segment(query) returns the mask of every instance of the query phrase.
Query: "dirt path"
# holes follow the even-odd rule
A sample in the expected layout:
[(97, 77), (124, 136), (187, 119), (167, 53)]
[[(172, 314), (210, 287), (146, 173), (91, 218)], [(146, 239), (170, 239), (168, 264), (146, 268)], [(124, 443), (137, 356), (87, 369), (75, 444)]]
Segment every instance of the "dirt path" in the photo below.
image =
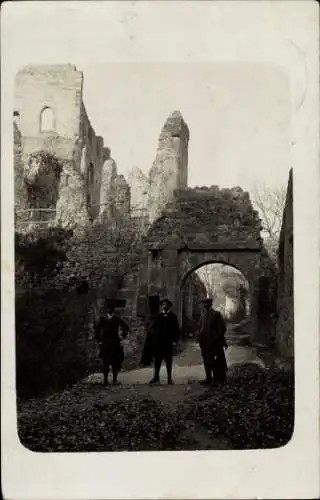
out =
[[(197, 383), (204, 378), (204, 374), (200, 350), (197, 344), (190, 342), (178, 357), (176, 357), (173, 368), (173, 377), (176, 385), (183, 385)], [(264, 363), (257, 355), (254, 348), (235, 345), (231, 345), (226, 352), (227, 363), (229, 367), (239, 364), (248, 363), (252, 363), (264, 368)], [(152, 368), (140, 368), (120, 373), (119, 380), (122, 385), (143, 385), (148, 384), (152, 377)], [(102, 373), (94, 373), (84, 380), (84, 383), (93, 384), (102, 383), (103, 379)], [(164, 383), (166, 379), (165, 367), (162, 365), (160, 376)], [(174, 389), (172, 392), (175, 393)]]
[[(231, 345), (226, 353), (229, 370), (228, 377), (230, 381), (223, 390), (208, 388), (198, 383), (204, 376), (200, 350), (195, 343), (189, 343), (181, 354), (175, 358), (173, 374), (175, 385), (167, 386), (165, 368), (161, 370), (162, 383), (151, 388), (148, 383), (152, 376), (152, 368), (146, 368), (127, 371), (120, 374), (121, 386), (102, 386), (103, 378), (102, 373), (96, 373), (74, 385), (72, 388), (45, 398), (19, 402), (18, 409), (19, 435), (23, 444), (36, 451), (70, 451), (179, 450), (232, 449), (232, 444), (225, 438), (228, 434), (222, 427), (224, 410), (232, 404), (237, 403), (238, 393), (233, 380), (235, 370), (242, 370), (241, 366), (252, 366), (256, 370), (264, 372), (264, 364), (253, 348)], [(249, 372), (248, 377), (256, 380)], [(206, 407), (206, 399), (210, 403)]]
[[(162, 366), (160, 374), (162, 384), (151, 389), (148, 384), (152, 377), (152, 368), (141, 368), (124, 372), (119, 375), (120, 387), (107, 387), (106, 400), (121, 401), (124, 397), (129, 400), (133, 397), (139, 400), (149, 398), (165, 406), (171, 414), (185, 413), (191, 410), (195, 400), (206, 393), (207, 389), (198, 383), (204, 378), (204, 373), (200, 349), (196, 343), (190, 342), (182, 352), (176, 357), (173, 369), (174, 386), (166, 386), (166, 376), (165, 367)], [(186, 419), (180, 433), (179, 438), (185, 449), (230, 449), (231, 447), (227, 439), (223, 436), (215, 437), (210, 432), (205, 430), (191, 419)], [(255, 349), (236, 345), (231, 345), (226, 352), (228, 367), (249, 363), (255, 364), (262, 368), (266, 367), (264, 363), (256, 354)], [(100, 385), (103, 381), (103, 373), (94, 373), (82, 382), (86, 385)]]

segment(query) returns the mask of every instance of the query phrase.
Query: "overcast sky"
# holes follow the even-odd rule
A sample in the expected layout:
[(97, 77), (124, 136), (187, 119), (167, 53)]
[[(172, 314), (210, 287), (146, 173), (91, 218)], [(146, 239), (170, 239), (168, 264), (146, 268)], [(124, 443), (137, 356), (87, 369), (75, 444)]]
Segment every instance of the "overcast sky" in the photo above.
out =
[(286, 184), (290, 165), (290, 93), (289, 78), (285, 71), (275, 65), (252, 63), (186, 63), (130, 64), (115, 63), (109, 64), (83, 65), (79, 67), (84, 73), (84, 101), (92, 124), (97, 134), (103, 136), (106, 144), (110, 147), (120, 173), (127, 174), (132, 167), (138, 166), (147, 174), (155, 157), (159, 134), (166, 119), (173, 110), (180, 110), (190, 130), (189, 153), (189, 186), (218, 184), (226, 187), (237, 185), (250, 190), (255, 185), (268, 185)]
[[(131, 168), (138, 166), (147, 174), (154, 161), (159, 134), (166, 119), (173, 110), (180, 110), (190, 129), (189, 156), (189, 185), (239, 186), (251, 190), (254, 185), (272, 186), (287, 183), (290, 166), (304, 171), (316, 154), (310, 135), (310, 112), (316, 108), (316, 95), (311, 83), (318, 78), (315, 51), (311, 50), (315, 41), (317, 19), (312, 8), (303, 9), (307, 2), (227, 2), (117, 2), (48, 2), (10, 2), (10, 19), (2, 36), (6, 42), (3, 61), (4, 77), (13, 76), (24, 64), (52, 64), (71, 63), (84, 72), (84, 101), (93, 127), (104, 139), (118, 165), (119, 172), (126, 175)], [(17, 25), (20, 31), (26, 36), (16, 37)], [(3, 102), (13, 98), (9, 94)]]

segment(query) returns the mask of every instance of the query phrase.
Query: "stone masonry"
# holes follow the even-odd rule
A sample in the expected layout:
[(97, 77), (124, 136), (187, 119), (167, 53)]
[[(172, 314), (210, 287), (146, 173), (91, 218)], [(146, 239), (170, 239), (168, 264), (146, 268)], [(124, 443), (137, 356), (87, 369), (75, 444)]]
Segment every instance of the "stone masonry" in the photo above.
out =
[(253, 208), (248, 194), (240, 188), (223, 189), (213, 186), (209, 188), (189, 188), (173, 192), (173, 196), (160, 217), (153, 223), (144, 239), (137, 266), (125, 278), (125, 282), (119, 296), (127, 301), (123, 313), (129, 322), (135, 323), (137, 317), (149, 317), (150, 298), (168, 296), (175, 306), (175, 310), (181, 322), (183, 315), (183, 301), (184, 285), (189, 275), (204, 264), (218, 262), (230, 265), (242, 272), (249, 284), (250, 315), (251, 320), (250, 332), (254, 341), (266, 342), (264, 328), (258, 324), (259, 308), (258, 300), (260, 279), (262, 275), (271, 278), (273, 270), (263, 250), (263, 245), (260, 233), (260, 220), (258, 214)]
[(276, 338), (276, 344), (279, 351), (284, 357), (293, 359), (294, 353), (294, 291), (293, 268), (293, 175), (291, 169), (290, 173), (287, 190), (286, 200), (280, 237), (278, 258), (279, 260), (278, 286), (277, 317)]
[(121, 313), (137, 336), (144, 335), (144, 323), (150, 313), (151, 303), (166, 295), (172, 300), (181, 321), (183, 312), (183, 287), (190, 274), (204, 264), (218, 262), (233, 266), (243, 273), (249, 284), (250, 311), (252, 320), (251, 331), (263, 342), (266, 335), (259, 321), (259, 284), (262, 277), (271, 282), (274, 271), (263, 247), (259, 215), (253, 208), (248, 193), (237, 187), (221, 190), (217, 186), (188, 188), (188, 151), (189, 129), (179, 111), (174, 111), (167, 119), (161, 131), (155, 159), (147, 178), (137, 167), (130, 173), (128, 181), (118, 172), (116, 163), (101, 137), (96, 135), (88, 117), (83, 100), (83, 74), (72, 65), (27, 67), (19, 72), (16, 79), (16, 98), (14, 114), (15, 162), (15, 201), (17, 211), (26, 210), (32, 204), (24, 188), (25, 175), (35, 172), (34, 178), (41, 176), (41, 166), (34, 166), (33, 154), (42, 151), (55, 156), (62, 166), (57, 191), (55, 224), (65, 227), (89, 226), (97, 222), (97, 227), (105, 230), (109, 222), (124, 216), (134, 232), (145, 219), (139, 248), (127, 257), (126, 273), (118, 296), (123, 304)]
[(147, 213), (147, 208), (149, 193), (149, 181), (147, 176), (145, 176), (141, 169), (136, 167), (129, 172), (128, 179), (128, 183), (130, 187), (131, 191), (131, 207), (132, 213), (137, 215)]
[[(32, 154), (42, 151), (55, 155), (62, 163), (63, 167), (60, 177), (59, 193), (56, 205), (56, 224), (64, 226), (86, 225), (97, 215), (100, 196), (101, 170), (104, 158), (104, 150), (103, 139), (96, 135), (87, 115), (82, 99), (83, 89), (83, 74), (72, 65), (56, 65), (54, 66), (32, 66), (23, 68), (16, 76), (15, 89), (15, 102), (14, 117), (21, 139), (21, 151), (20, 160), (15, 154), (15, 170), (19, 169), (17, 162), (21, 162), (26, 170), (30, 167), (30, 159)], [(16, 175), (16, 196), (15, 203), (17, 211), (26, 210), (26, 205), (31, 209), (30, 200), (26, 202), (18, 193), (24, 181)], [(17, 148), (18, 135), (15, 131), (15, 148)]]
[(151, 223), (155, 221), (161, 214), (167, 203), (173, 200), (175, 190), (187, 188), (188, 176), (188, 152), (189, 130), (179, 111), (174, 111), (167, 120), (161, 132), (156, 157), (149, 173), (149, 187), (148, 210)]

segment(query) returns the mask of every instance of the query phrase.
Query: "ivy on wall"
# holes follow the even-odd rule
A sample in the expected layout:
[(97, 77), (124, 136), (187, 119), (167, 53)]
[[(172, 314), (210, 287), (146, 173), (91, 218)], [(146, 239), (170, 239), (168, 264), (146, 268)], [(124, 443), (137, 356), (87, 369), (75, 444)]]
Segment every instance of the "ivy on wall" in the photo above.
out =
[(58, 191), (60, 176), (63, 168), (63, 164), (61, 160), (53, 154), (49, 152), (40, 150), (31, 154), (27, 163), (24, 168), (24, 181), (26, 186), (29, 204), (31, 208), (44, 208), (55, 207), (58, 196)]

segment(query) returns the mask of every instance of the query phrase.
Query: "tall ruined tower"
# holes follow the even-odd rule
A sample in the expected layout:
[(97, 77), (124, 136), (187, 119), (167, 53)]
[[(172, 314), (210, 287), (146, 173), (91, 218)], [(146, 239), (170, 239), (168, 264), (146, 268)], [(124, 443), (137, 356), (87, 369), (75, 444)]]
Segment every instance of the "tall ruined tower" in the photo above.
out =
[(175, 190), (187, 188), (188, 178), (188, 152), (189, 130), (179, 111), (174, 111), (167, 120), (161, 131), (155, 160), (149, 174), (149, 192), (147, 208), (149, 215), (149, 220), (151, 223), (160, 216), (165, 206), (173, 199)]
[(98, 223), (104, 223), (109, 222), (115, 218), (122, 216), (128, 216), (130, 212), (130, 188), (123, 175), (119, 174), (118, 173), (117, 165), (114, 159), (110, 156), (111, 152), (109, 148), (104, 148), (105, 160), (102, 169), (100, 189), (100, 208), (98, 218), (96, 219)]

